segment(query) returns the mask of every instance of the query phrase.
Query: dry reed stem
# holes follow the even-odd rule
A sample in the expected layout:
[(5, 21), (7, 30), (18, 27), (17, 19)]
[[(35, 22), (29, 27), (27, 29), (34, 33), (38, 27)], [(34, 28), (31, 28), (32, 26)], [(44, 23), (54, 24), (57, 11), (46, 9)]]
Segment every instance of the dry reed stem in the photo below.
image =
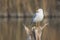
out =
[[(25, 30), (28, 37), (26, 38), (30, 38), (26, 40), (35, 40), (33, 39), (37, 40), (41, 40), (42, 32), (42, 31), (48, 24), (47, 22), (43, 27), (39, 26), (40, 27), (35, 27), (35, 26), (31, 28), (33, 29), (30, 29), (26, 26), (24, 25)], [(34, 33), (33, 34), (33, 32), (34, 32)], [(35, 39), (35, 37), (36, 37), (36, 38)]]

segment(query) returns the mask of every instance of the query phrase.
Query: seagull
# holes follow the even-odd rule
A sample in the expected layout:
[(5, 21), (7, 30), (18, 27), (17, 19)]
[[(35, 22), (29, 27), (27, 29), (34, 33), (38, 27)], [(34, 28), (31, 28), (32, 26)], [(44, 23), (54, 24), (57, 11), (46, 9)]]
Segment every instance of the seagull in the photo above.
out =
[(37, 10), (32, 19), (33, 20), (31, 21), (36, 23), (36, 27), (38, 25), (40, 25), (40, 23), (43, 19), (44, 18), (43, 9), (42, 10), (41, 8)]
[[(36, 26), (33, 27), (34, 30), (33, 31), (34, 36), (35, 40), (37, 39), (37, 37), (36, 33), (39, 31), (36, 29), (40, 27), (40, 23), (43, 19), (44, 18), (43, 9), (42, 10), (41, 8), (37, 10), (32, 19), (32, 22), (36, 23)], [(40, 29), (40, 31), (41, 31), (41, 30)], [(41, 34), (41, 33), (40, 32), (40, 34)], [(38, 39), (39, 39), (39, 38), (38, 37)]]

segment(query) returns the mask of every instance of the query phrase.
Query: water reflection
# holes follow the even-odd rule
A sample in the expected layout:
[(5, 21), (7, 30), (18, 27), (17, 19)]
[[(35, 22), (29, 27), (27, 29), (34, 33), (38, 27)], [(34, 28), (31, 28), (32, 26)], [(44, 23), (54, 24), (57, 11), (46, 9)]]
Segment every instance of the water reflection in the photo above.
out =
[[(0, 40), (22, 40), (26, 39), (25, 38), (24, 34), (25, 36), (24, 31), (23, 23), (24, 24), (29, 25), (31, 23), (31, 19), (33, 18), (26, 18), (24, 21), (24, 18), (8, 18), (10, 19), (6, 18), (0, 18)], [(51, 19), (47, 18), (49, 19), (45, 19), (44, 18), (43, 23), (49, 22), (49, 27), (50, 25), (49, 30), (51, 26), (54, 30), (55, 27), (55, 29), (60, 26), (59, 23), (60, 25), (60, 19), (58, 18), (49, 18)], [(23, 38), (24, 38), (25, 39), (23, 39)]]

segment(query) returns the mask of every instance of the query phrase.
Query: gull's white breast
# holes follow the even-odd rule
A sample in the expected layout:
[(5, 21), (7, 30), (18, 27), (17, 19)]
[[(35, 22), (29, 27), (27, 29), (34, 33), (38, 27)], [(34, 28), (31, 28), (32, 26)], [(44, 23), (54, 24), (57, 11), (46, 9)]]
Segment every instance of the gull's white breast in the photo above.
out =
[(33, 22), (38, 22), (42, 21), (44, 17), (43, 10), (41, 11), (36, 13), (36, 15), (33, 20)]

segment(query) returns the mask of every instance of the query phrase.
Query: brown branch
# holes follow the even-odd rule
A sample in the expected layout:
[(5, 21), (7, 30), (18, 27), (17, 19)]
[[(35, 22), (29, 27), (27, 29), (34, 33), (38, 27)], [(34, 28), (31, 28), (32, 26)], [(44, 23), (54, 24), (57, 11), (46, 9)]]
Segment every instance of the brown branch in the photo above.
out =
[[(42, 32), (42, 30), (49, 24), (47, 23), (42, 27), (35, 28), (37, 27), (35, 26), (31, 28), (33, 29), (29, 29), (26, 25), (23, 24), (26, 31), (28, 38), (27, 36), (28, 40), (31, 36), (31, 40), (33, 38), (37, 40), (41, 40)], [(37, 30), (37, 31), (36, 32), (36, 30)], [(33, 34), (33, 32), (34, 32), (34, 33)]]
[(24, 27), (27, 34), (30, 34), (30, 30), (27, 26), (23, 24)]
[(43, 30), (48, 24), (47, 22), (42, 28), (41, 26), (41, 30)]

